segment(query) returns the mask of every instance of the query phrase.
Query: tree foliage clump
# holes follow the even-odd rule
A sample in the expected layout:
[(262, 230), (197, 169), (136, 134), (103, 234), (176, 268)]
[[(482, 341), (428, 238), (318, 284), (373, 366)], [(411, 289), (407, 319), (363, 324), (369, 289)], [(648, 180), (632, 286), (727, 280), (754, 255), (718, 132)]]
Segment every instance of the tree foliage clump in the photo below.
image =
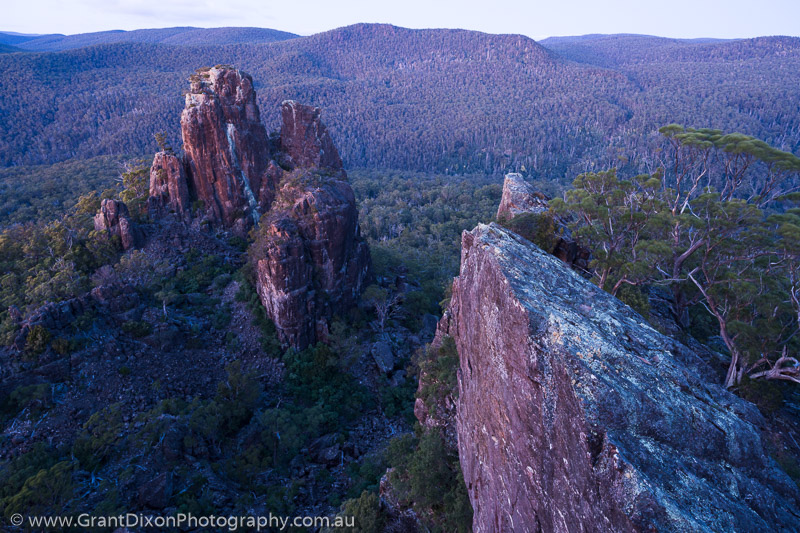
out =
[(523, 213), (516, 216), (509, 220), (499, 220), (498, 222), (505, 227), (532, 242), (548, 253), (552, 252), (558, 242), (558, 236), (554, 218), (551, 212), (546, 211), (541, 213)]
[(740, 384), (744, 378), (800, 382), (800, 365), (796, 354), (800, 348), (800, 307), (798, 277), (800, 262), (800, 209), (792, 207), (800, 198), (800, 158), (746, 135), (671, 125), (660, 129), (666, 144), (661, 167), (656, 173), (619, 181), (614, 170), (581, 175), (564, 196), (551, 202), (555, 211), (570, 219), (574, 235), (592, 250), (594, 258), (591, 264), (597, 285), (618, 296), (623, 286), (640, 287), (645, 284), (660, 284), (672, 289), (672, 312), (679, 324), (689, 327), (690, 310), (698, 306), (716, 321), (718, 335), (731, 357), (725, 383), (728, 388)]
[(113, 239), (108, 239), (105, 234), (95, 231), (92, 220), (100, 206), (99, 197), (93, 193), (81, 197), (69, 213), (54, 220), (44, 220), (32, 223), (14, 225), (0, 232), (0, 323), (4, 324), (0, 330), (4, 335), (3, 341), (7, 343), (11, 338), (12, 324), (8, 310), (11, 305), (24, 310), (38, 307), (47, 302), (56, 302), (77, 296), (91, 288), (91, 276), (98, 268), (111, 262), (119, 255), (119, 249)]
[(459, 463), (457, 451), (446, 444), (444, 437), (438, 428), (428, 429), (417, 426), (416, 435), (406, 435), (391, 442), (389, 450), (389, 461), (394, 469), (390, 478), (394, 489), (398, 491), (400, 500), (411, 505), (431, 531), (442, 532), (471, 532), (473, 512)]
[[(393, 440), (387, 452), (388, 462), (393, 468), (390, 478), (393, 489), (397, 491), (400, 502), (413, 507), (430, 531), (465, 532), (471, 531), (473, 513), (464, 481), (455, 444), (447, 442), (443, 433), (438, 427), (427, 427), (417, 424), (414, 435), (404, 435)], [(419, 352), (416, 362), (423, 385), (418, 391), (416, 397), (426, 403), (428, 409), (435, 410), (457, 394), (458, 354), (454, 340), (447, 336), (438, 348), (427, 347)]]

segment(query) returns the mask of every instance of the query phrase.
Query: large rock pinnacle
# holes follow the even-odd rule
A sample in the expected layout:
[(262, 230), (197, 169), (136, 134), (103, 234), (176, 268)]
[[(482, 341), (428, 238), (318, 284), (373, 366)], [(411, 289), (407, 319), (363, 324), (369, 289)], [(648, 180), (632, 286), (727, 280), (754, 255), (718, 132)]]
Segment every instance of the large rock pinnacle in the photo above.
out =
[(276, 325), (280, 339), (286, 345), (301, 349), (318, 340), (317, 330), (326, 331), (329, 318), (355, 304), (369, 276), (370, 266), (369, 250), (359, 233), (355, 199), (337, 150), (320, 117), (321, 109), (286, 100), (281, 107), (282, 125), (279, 139), (270, 139), (261, 123), (251, 76), (228, 66), (200, 70), (191, 79), (191, 87), (181, 119), (184, 147), (183, 157), (163, 152), (156, 154), (151, 171), (150, 201), (151, 213), (177, 212), (185, 222), (190, 219), (190, 204), (200, 204), (200, 214), (214, 226), (229, 229), (242, 235), (253, 226), (259, 226), (256, 241), (248, 252), (256, 271), (256, 288), (267, 313)]
[(281, 150), (288, 155), (295, 166), (306, 168), (324, 168), (334, 171), (342, 169), (342, 161), (325, 126), (320, 120), (321, 110), (311, 106), (303, 105), (291, 100), (282, 102), (281, 109), (282, 122), (281, 135)]
[(260, 119), (251, 76), (233, 68), (212, 68), (192, 76), (191, 90), (186, 96), (186, 106), (180, 118), (188, 173), (197, 198), (202, 201), (209, 217), (213, 223), (242, 230), (258, 223), (259, 218), (268, 207), (274, 195), (275, 183), (268, 172), (271, 155), (266, 131)]

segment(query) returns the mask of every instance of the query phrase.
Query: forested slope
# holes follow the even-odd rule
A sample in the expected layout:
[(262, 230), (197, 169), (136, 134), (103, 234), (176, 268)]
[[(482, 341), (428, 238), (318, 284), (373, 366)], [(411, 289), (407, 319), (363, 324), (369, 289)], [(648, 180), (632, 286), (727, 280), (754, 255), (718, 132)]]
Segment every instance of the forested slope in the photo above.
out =
[(176, 27), (159, 29), (145, 29), (129, 31), (117, 30), (71, 35), (46, 35), (23, 39), (16, 39), (21, 49), (32, 51), (61, 51), (102, 44), (127, 43), (157, 43), (188, 46), (197, 45), (218, 45), (252, 43), (266, 43), (295, 38), (296, 34), (263, 28), (233, 27), (211, 28)]
[(184, 81), (198, 66), (231, 63), (253, 74), (262, 108), (269, 109), (287, 97), (320, 106), (348, 166), (411, 169), (452, 173), (520, 170), (557, 179), (590, 169), (628, 162), (642, 171), (656, 164), (644, 155), (656, 128), (673, 121), (748, 133), (795, 153), (800, 141), (800, 119), (796, 111), (800, 93), (800, 38), (770, 38), (725, 42), (680, 42), (641, 36), (579, 42), (606, 58), (594, 65), (574, 62), (575, 54), (553, 45), (565, 58), (523, 36), (486, 34), (459, 30), (409, 30), (386, 25), (363, 24), (273, 43), (193, 46), (152, 43), (105, 44), (54, 53), (3, 54), (0, 58), (0, 165), (40, 164), (76, 157), (147, 153), (154, 150), (153, 133), (165, 130), (174, 146), (181, 146), (175, 118), (181, 112)]

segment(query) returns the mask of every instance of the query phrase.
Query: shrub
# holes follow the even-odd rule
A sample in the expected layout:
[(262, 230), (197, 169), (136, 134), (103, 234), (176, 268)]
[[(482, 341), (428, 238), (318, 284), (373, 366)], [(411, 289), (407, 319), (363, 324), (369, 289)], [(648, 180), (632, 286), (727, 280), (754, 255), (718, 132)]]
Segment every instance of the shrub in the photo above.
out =
[(430, 409), (442, 403), (447, 396), (456, 393), (457, 371), (459, 364), (459, 358), (455, 342), (451, 337), (446, 336), (438, 348), (427, 347), (419, 352), (416, 359), (420, 370), (420, 376), (424, 375), (423, 384), (418, 395)]
[(342, 506), (340, 515), (348, 519), (352, 516), (355, 524), (354, 527), (336, 528), (332, 531), (336, 533), (352, 532), (363, 533), (369, 533), (383, 531), (387, 523), (385, 514), (380, 507), (380, 500), (375, 492), (363, 491), (358, 498), (347, 500)]
[(20, 491), (27, 480), (41, 471), (47, 471), (59, 461), (55, 450), (49, 447), (44, 442), (38, 442), (33, 445), (30, 450), (6, 463), (0, 471), (0, 506), (5, 513), (10, 498)]
[(781, 408), (784, 402), (784, 399), (781, 385), (778, 383), (760, 380), (752, 380), (744, 376), (738, 387), (737, 391), (741, 397), (753, 403), (766, 415), (773, 414)]
[(255, 373), (243, 373), (240, 361), (235, 361), (226, 366), (227, 379), (219, 383), (215, 401), (221, 405), (225, 414), (224, 425), (229, 431), (237, 431), (249, 421), (253, 413), (254, 408), (263, 391)]
[(646, 319), (649, 317), (650, 311), (650, 306), (648, 296), (637, 286), (627, 284), (623, 284), (617, 294), (618, 299), (632, 308)]
[(348, 472), (352, 480), (352, 484), (348, 492), (348, 496), (355, 498), (365, 491), (372, 492), (377, 492), (379, 487), (379, 483), (382, 476), (386, 471), (388, 465), (383, 455), (369, 455), (364, 457), (360, 463), (351, 463), (348, 468)]
[(51, 342), (51, 346), (55, 352), (62, 356), (66, 355), (70, 352), (72, 348), (72, 344), (69, 339), (62, 337), (58, 337)]
[(72, 496), (73, 488), (72, 478), (73, 466), (70, 462), (62, 461), (45, 470), (41, 470), (36, 474), (26, 479), (20, 491), (14, 495), (4, 499), (4, 513), (7, 518), (16, 513), (39, 515), (52, 513), (54, 509), (58, 509)]
[(72, 453), (79, 462), (82, 468), (89, 471), (95, 471), (104, 464), (118, 446), (122, 438), (122, 416), (120, 410), (120, 404), (117, 403), (93, 414), (84, 425), (82, 431), (77, 438), (72, 447)]
[(327, 423), (324, 411), (320, 406), (301, 408), (291, 406), (268, 409), (258, 415), (256, 421), (259, 438), (236, 457), (229, 465), (229, 469), (234, 477), (240, 482), (247, 485), (252, 483), (253, 473), (270, 467), (284, 473), (288, 472), (289, 462), (310, 442), (321, 435)]
[(151, 324), (145, 321), (139, 321), (132, 320), (122, 323), (122, 330), (126, 333), (134, 337), (139, 338), (144, 337), (151, 334), (153, 329)]
[(28, 408), (31, 415), (35, 416), (49, 407), (51, 402), (50, 385), (45, 383), (18, 387), (5, 398), (0, 409), (3, 415), (13, 417), (23, 409)]
[(338, 356), (329, 346), (319, 343), (314, 346), (298, 352), (290, 349), (284, 356), (284, 362), (286, 369), (286, 387), (288, 392), (300, 402), (322, 406), (332, 419), (348, 420), (363, 413), (363, 407), (367, 402), (368, 395), (364, 387), (360, 385), (348, 374), (340, 370), (338, 363)]
[(524, 213), (516, 216), (509, 220), (501, 220), (500, 224), (535, 244), (548, 253), (554, 249), (558, 241), (556, 234), (556, 230), (553, 215), (548, 211), (540, 213)]
[(43, 352), (47, 347), (51, 339), (51, 334), (43, 325), (36, 325), (30, 329), (26, 337), (26, 353), (32, 358), (34, 358)]

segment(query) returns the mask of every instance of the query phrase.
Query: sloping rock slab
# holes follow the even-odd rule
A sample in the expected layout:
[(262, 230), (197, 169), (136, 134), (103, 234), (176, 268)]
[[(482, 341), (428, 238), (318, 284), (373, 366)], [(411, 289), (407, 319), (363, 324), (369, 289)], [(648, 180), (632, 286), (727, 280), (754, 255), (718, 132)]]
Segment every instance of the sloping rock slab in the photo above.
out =
[(508, 230), (493, 224), (463, 233), (460, 275), (455, 282), (446, 331), (456, 340), (460, 359), (457, 428), (460, 461), (474, 511), (474, 531), (578, 532), (587, 531), (796, 531), (800, 520), (798, 488), (763, 451), (759, 427), (765, 422), (755, 407), (715, 385), (703, 382), (686, 362), (696, 357), (688, 349), (652, 329), (637, 313), (585, 280), (558, 260)]

